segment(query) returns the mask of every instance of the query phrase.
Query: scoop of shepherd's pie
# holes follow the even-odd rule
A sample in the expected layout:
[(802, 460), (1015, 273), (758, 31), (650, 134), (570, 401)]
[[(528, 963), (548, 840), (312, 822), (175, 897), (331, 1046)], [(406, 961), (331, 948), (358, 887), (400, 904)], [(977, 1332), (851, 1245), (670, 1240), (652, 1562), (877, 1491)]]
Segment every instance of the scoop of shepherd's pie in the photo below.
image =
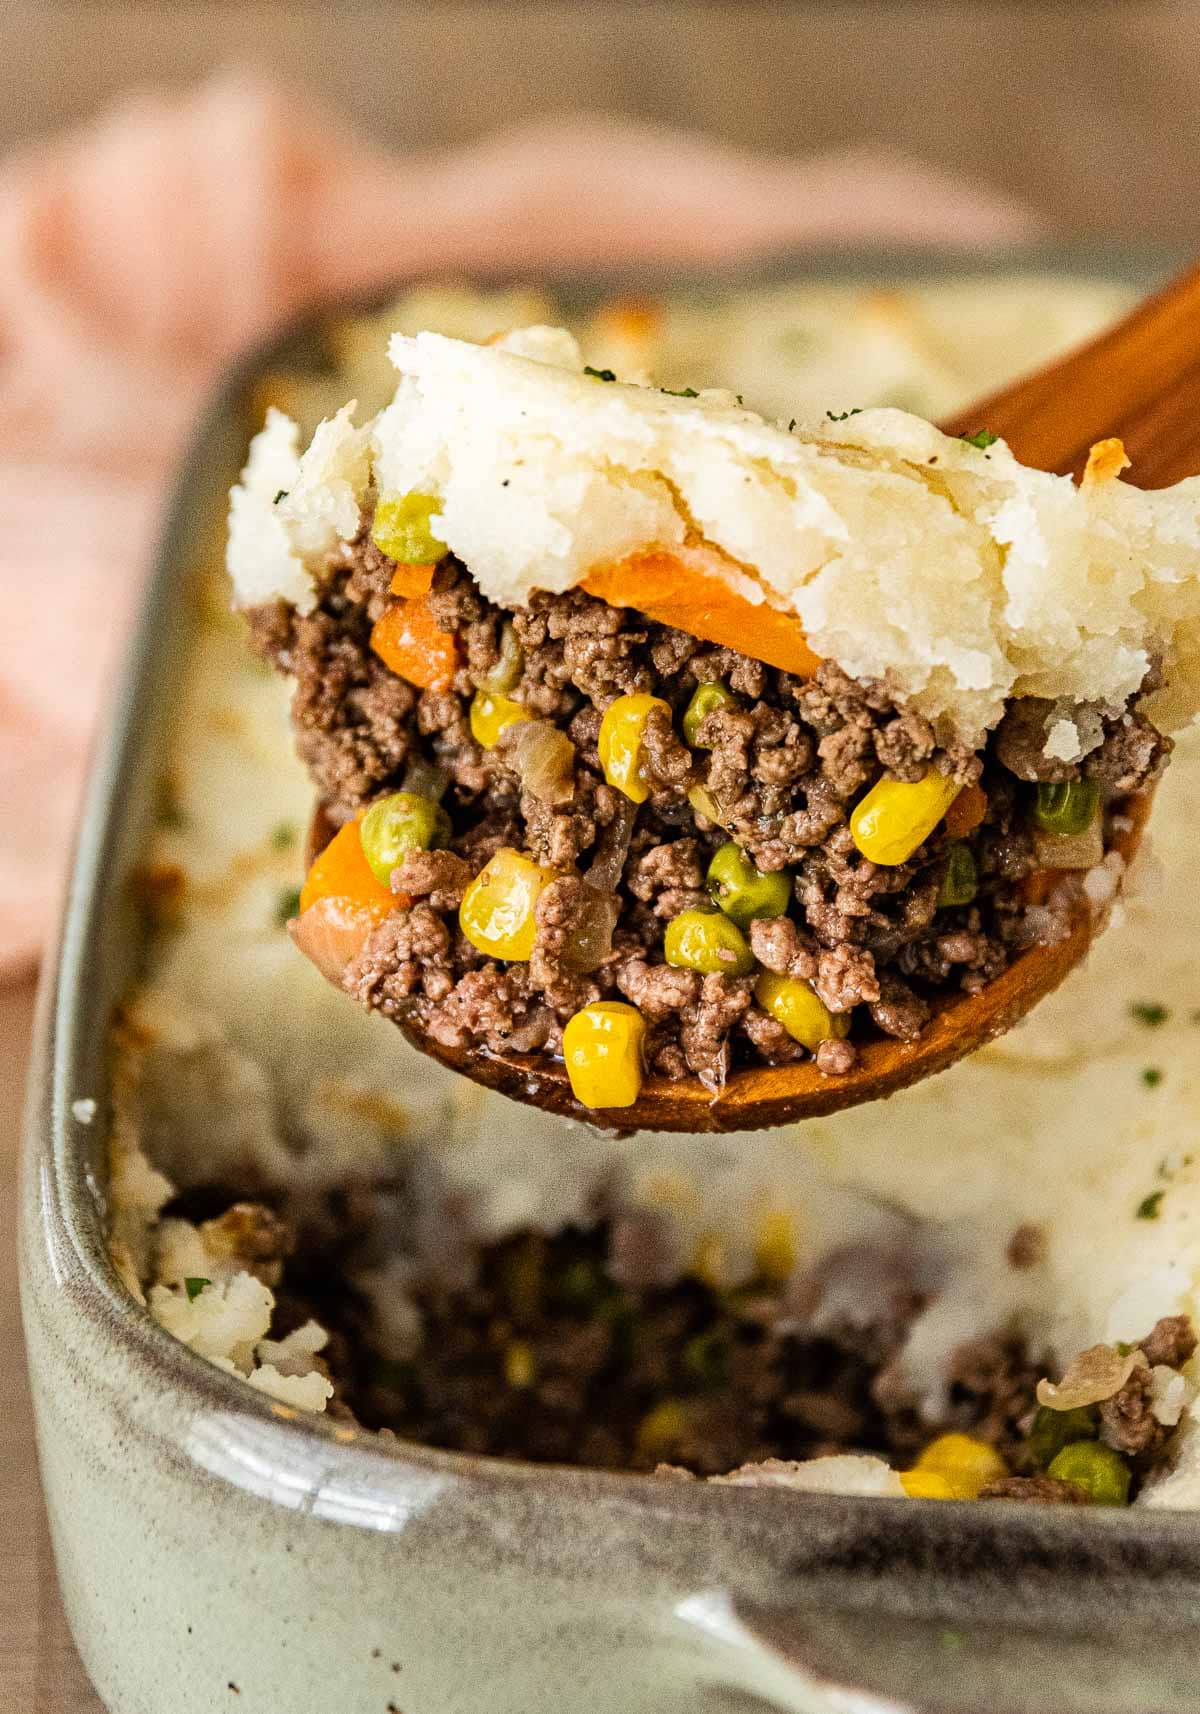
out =
[(393, 402), (362, 428), (346, 405), (300, 454), (296, 428), (272, 415), (232, 496), (229, 566), (261, 651), (295, 681), (293, 720), (334, 834), (303, 888), (293, 938), (333, 982), (443, 1050), (561, 1055), (581, 1109), (621, 1108), (636, 1101), (645, 1067), (671, 1079), (694, 1073), (715, 1094), (738, 1065), (812, 1058), (829, 1077), (850, 1072), (865, 1034), (914, 1040), (941, 998), (980, 991), (1029, 945), (1062, 937), (1078, 908), (1104, 915), (1119, 886), (1127, 800), (1154, 781), (1170, 747), (1136, 703), (1166, 681), (1179, 709), (1194, 705), (1192, 656), (1200, 613), (1200, 486), (1147, 495), (1122, 483), (1119, 443), (1098, 447), (1083, 485), (1023, 468), (993, 436), (952, 439), (902, 411), (851, 412), (804, 428), (770, 424), (725, 393), (665, 392), (584, 367), (569, 333), (533, 327), (486, 348), (426, 334), (391, 341), (400, 382)]

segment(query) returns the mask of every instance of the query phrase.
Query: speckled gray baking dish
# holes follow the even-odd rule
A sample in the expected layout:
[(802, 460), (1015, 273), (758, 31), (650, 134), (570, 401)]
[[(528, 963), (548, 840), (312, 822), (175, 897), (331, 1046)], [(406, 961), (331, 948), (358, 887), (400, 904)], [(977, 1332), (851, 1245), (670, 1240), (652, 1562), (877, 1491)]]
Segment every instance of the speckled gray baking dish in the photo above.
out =
[[(113, 1714), (449, 1714), (667, 1714), (689, 1710), (923, 1711), (938, 1714), (1190, 1714), (1200, 1708), (1200, 1518), (830, 1497), (468, 1459), (402, 1443), (386, 1446), (317, 1419), (298, 1419), (175, 1343), (128, 1298), (110, 1268), (104, 1247), (103, 1119), (80, 1125), (71, 1102), (104, 1091), (107, 1021), (142, 952), (127, 884), (152, 816), (151, 788), (188, 621), (180, 583), (243, 450), (237, 402), (256, 367), (282, 355), (282, 343), (233, 378), (211, 414), (183, 476), (109, 736), (94, 767), (57, 954), (47, 964), (30, 1096), (21, 1213), (23, 1299), (43, 1477), (67, 1615), (88, 1671)], [(837, 258), (837, 273), (906, 274), (954, 265), (908, 257)], [(1082, 266), (1078, 257), (1049, 253), (997, 258), (993, 266)], [(1107, 274), (1149, 271), (1107, 256), (1086, 264)], [(788, 271), (830, 275), (830, 258), (813, 258)], [(304, 350), (303, 328), (287, 336), (289, 353)]]

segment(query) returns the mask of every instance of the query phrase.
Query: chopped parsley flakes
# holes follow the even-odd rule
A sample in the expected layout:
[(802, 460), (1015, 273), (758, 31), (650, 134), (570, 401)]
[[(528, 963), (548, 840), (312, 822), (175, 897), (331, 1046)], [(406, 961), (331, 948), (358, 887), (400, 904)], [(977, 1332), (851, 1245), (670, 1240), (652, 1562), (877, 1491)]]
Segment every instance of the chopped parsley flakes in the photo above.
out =
[(1135, 1216), (1140, 1220), (1153, 1220), (1159, 1217), (1160, 1208), (1165, 1192), (1159, 1189), (1146, 1196), (1138, 1206)]
[(696, 399), (699, 395), (697, 390), (691, 387), (688, 387), (678, 390), (667, 388), (661, 388), (660, 391), (666, 395), (689, 399)]
[(830, 422), (837, 423), (845, 421), (854, 415), (861, 414), (863, 408), (859, 407), (855, 407), (840, 413), (836, 413), (826, 410), (825, 415)]
[(1149, 1027), (1157, 1027), (1166, 1022), (1169, 1017), (1169, 1010), (1164, 1004), (1153, 1002), (1137, 1002), (1130, 1005), (1131, 1016), (1137, 1021)]
[(599, 381), (609, 383), (616, 382), (617, 377), (614, 371), (608, 368), (598, 369), (589, 365), (584, 366), (583, 374)]
[(1142, 1069), (1141, 1076), (1142, 1083), (1148, 1088), (1155, 1088), (1163, 1082), (1164, 1072), (1160, 1067), (1149, 1066)]
[(278, 505), (280, 501), (288, 496), (289, 491), (282, 489), (276, 492), (273, 503), (274, 505)]
[(270, 843), (273, 849), (283, 852), (288, 851), (295, 842), (297, 835), (297, 829), (294, 823), (287, 821), (280, 821), (272, 830), (270, 836)]
[(959, 437), (962, 441), (981, 451), (985, 451), (999, 440), (999, 435), (985, 428), (981, 429), (970, 435), (963, 435)]
[(210, 1279), (202, 1277), (187, 1277), (184, 1281), (185, 1291), (189, 1302), (194, 1302), (206, 1287), (212, 1284)]

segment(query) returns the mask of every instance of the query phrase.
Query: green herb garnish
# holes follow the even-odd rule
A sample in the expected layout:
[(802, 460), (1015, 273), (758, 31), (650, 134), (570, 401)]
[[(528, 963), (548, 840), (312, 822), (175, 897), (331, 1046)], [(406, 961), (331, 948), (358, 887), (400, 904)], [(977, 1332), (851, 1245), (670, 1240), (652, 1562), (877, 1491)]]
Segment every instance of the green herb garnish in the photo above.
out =
[(1137, 1002), (1130, 1005), (1130, 1013), (1135, 1020), (1150, 1027), (1156, 1027), (1166, 1022), (1169, 1016), (1169, 1010), (1164, 1004), (1152, 1002)]
[(300, 906), (300, 890), (292, 887), (281, 892), (277, 900), (275, 912), (276, 921), (279, 926), (284, 926), (291, 919), (299, 914)]
[(610, 383), (616, 381), (617, 377), (614, 371), (608, 368), (599, 369), (585, 364), (583, 374), (602, 382)]
[(291, 848), (297, 838), (297, 829), (294, 823), (286, 820), (278, 823), (272, 830), (270, 836), (270, 843), (273, 849), (284, 852)]
[(862, 412), (862, 407), (855, 407), (846, 411), (839, 413), (834, 413), (827, 410), (825, 414), (828, 420), (835, 423), (846, 421), (851, 417)]
[(1160, 1208), (1165, 1192), (1160, 1189), (1151, 1193), (1142, 1200), (1137, 1209), (1136, 1216), (1139, 1220), (1153, 1220), (1159, 1217)]
[(697, 390), (691, 387), (688, 387), (678, 390), (667, 388), (660, 388), (661, 392), (668, 395), (688, 399), (693, 399), (699, 396)]
[(275, 493), (273, 504), (278, 505), (280, 501), (288, 496), (289, 491), (282, 489)]
[(1149, 1088), (1157, 1087), (1162, 1083), (1164, 1075), (1163, 1070), (1158, 1067), (1147, 1067), (1142, 1070), (1141, 1079), (1144, 1085)]
[(998, 441), (1000, 437), (995, 433), (987, 429), (981, 429), (970, 435), (963, 435), (959, 437), (965, 443), (979, 450), (986, 450)]
[(184, 1281), (185, 1291), (189, 1302), (194, 1302), (200, 1295), (204, 1289), (212, 1283), (210, 1279), (202, 1277), (187, 1277)]

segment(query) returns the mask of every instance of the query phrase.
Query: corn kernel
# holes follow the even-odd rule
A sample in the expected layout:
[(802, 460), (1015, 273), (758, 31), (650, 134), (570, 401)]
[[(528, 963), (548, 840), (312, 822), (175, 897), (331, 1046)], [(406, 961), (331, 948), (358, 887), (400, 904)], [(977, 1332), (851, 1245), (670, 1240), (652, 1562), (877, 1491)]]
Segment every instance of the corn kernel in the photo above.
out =
[(405, 564), (429, 564), (439, 561), (448, 551), (446, 545), (433, 535), (430, 526), (431, 517), (439, 511), (441, 501), (433, 495), (412, 492), (383, 494), (376, 506), (371, 532), (373, 542), (387, 557)]
[(482, 953), (511, 962), (526, 962), (532, 955), (536, 931), (535, 911), (539, 895), (556, 873), (511, 848), (501, 848), (468, 886), (460, 907), (459, 923), (468, 940)]
[(510, 725), (533, 718), (519, 702), (500, 694), (479, 691), (472, 700), (469, 717), (470, 729), (475, 740), (484, 748), (490, 750), (494, 748), (502, 732)]
[(652, 710), (659, 708), (670, 714), (669, 704), (644, 692), (617, 697), (603, 715), (598, 742), (599, 754), (606, 781), (635, 803), (645, 802), (650, 793), (650, 785), (645, 776), (642, 749), (642, 737), (647, 718)]
[(780, 1023), (790, 1036), (814, 1053), (822, 1041), (844, 1038), (850, 1032), (849, 1014), (832, 1014), (807, 983), (799, 979), (785, 977), (772, 972), (764, 972), (756, 983), (754, 993), (758, 1004)]
[(794, 1217), (785, 1210), (773, 1210), (763, 1216), (759, 1223), (755, 1253), (755, 1262), (758, 1272), (766, 1278), (777, 1283), (784, 1283), (789, 1279), (796, 1265), (798, 1250)]
[(669, 1455), (678, 1445), (688, 1431), (689, 1421), (686, 1409), (679, 1401), (668, 1399), (648, 1411), (639, 1423), (636, 1434), (637, 1453), (643, 1462), (657, 1461)]
[(630, 1107), (636, 1101), (642, 1085), (642, 1051), (647, 1027), (641, 1014), (634, 1006), (614, 1001), (600, 1001), (587, 1005), (571, 1017), (563, 1031), (563, 1054), (573, 1092), (582, 1105), (591, 1108)]
[(723, 826), (721, 807), (714, 795), (706, 786), (697, 784), (688, 789), (687, 795), (688, 800), (695, 812), (716, 826)]
[(879, 780), (852, 811), (850, 823), (854, 844), (865, 858), (882, 866), (894, 866), (904, 863), (932, 833), (961, 789), (957, 782), (930, 768), (921, 781), (909, 783), (886, 779)]
[(533, 1351), (527, 1340), (511, 1340), (505, 1349), (503, 1362), (506, 1384), (513, 1389), (526, 1389), (532, 1385), (536, 1374), (536, 1365)]
[(945, 1477), (962, 1497), (974, 1499), (986, 1484), (1008, 1475), (1007, 1465), (997, 1450), (986, 1441), (960, 1433), (947, 1433), (938, 1437), (925, 1448), (917, 1460), (915, 1468), (917, 1472), (929, 1472)]
[(964, 1497), (946, 1477), (935, 1471), (915, 1469), (899, 1473), (902, 1486), (909, 1497), (923, 1499), (952, 1500)]

